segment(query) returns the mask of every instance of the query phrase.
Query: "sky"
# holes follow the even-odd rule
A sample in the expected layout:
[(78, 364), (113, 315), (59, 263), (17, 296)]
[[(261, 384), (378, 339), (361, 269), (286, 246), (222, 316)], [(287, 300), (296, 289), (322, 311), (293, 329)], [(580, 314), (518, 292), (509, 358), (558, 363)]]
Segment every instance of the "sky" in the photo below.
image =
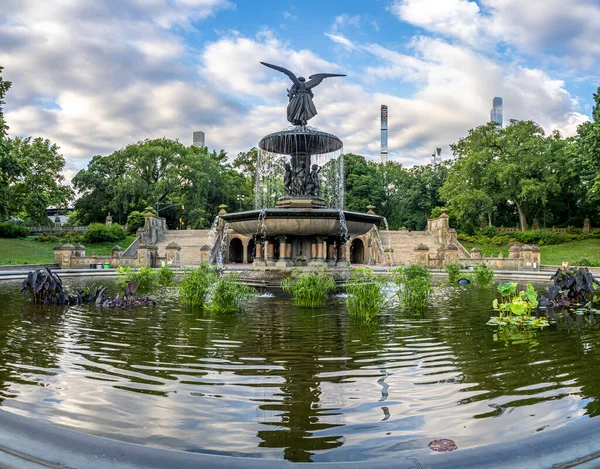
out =
[(504, 119), (534, 119), (548, 132), (558, 129), (568, 137), (592, 114), (593, 94), (600, 83), (600, 0), (351, 0), (341, 1), (289, 0), (0, 0), (0, 61), (4, 78), (13, 82), (4, 107), (11, 136), (42, 136), (58, 144), (67, 161), (65, 173), (69, 179), (95, 155), (102, 155), (147, 138), (170, 137), (191, 145), (193, 131), (204, 130), (208, 148), (227, 151), (230, 157), (256, 146), (263, 135), (288, 127), (286, 116), (288, 77), (261, 65), (259, 61), (277, 64), (306, 77), (315, 73), (345, 73), (347, 77), (326, 79), (314, 91), (318, 115), (308, 124), (342, 138), (345, 150), (378, 159), (380, 148), (380, 105), (389, 106), (389, 158), (408, 166), (429, 163), (435, 147), (442, 147), (442, 158), (451, 158), (449, 145), (467, 134), (468, 130), (489, 121), (493, 96), (504, 97)]

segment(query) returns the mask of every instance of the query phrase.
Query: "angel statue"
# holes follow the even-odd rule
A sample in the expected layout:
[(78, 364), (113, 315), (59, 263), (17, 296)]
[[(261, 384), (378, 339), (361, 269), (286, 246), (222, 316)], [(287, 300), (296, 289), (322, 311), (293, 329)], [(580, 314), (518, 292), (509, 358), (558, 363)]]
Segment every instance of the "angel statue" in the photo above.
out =
[(289, 103), (287, 109), (287, 120), (294, 125), (306, 126), (308, 121), (318, 113), (313, 102), (313, 94), (312, 89), (321, 83), (326, 77), (341, 77), (347, 75), (322, 73), (309, 76), (309, 82), (303, 77), (296, 77), (293, 72), (281, 67), (263, 62), (259, 62), (268, 67), (286, 74), (291, 80), (294, 83), (288, 91)]

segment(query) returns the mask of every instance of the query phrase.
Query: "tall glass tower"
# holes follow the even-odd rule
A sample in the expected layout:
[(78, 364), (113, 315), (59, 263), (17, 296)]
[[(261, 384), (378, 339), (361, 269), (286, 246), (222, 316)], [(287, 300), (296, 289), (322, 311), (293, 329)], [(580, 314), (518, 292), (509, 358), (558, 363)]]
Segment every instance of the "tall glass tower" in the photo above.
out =
[(381, 105), (381, 163), (384, 164), (388, 161), (388, 105)]
[(197, 132), (193, 132), (193, 146), (202, 147), (206, 146), (205, 145), (205, 135), (203, 131), (195, 131)]
[(490, 115), (490, 122), (495, 122), (502, 127), (503, 123), (503, 99), (500, 97), (493, 97), (493, 106)]

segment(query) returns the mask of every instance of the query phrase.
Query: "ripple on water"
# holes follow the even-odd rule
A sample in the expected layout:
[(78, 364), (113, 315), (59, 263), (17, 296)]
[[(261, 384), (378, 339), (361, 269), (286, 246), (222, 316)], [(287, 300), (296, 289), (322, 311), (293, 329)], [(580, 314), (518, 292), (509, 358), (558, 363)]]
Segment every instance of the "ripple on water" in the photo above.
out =
[(282, 297), (270, 293), (254, 300), (247, 314), (221, 316), (178, 306), (171, 297), (161, 298), (161, 306), (130, 311), (100, 311), (89, 305), (62, 310), (34, 311), (19, 300), (17, 282), (0, 283), (0, 396), (3, 408), (104, 436), (182, 450), (304, 461), (345, 461), (384, 458), (426, 450), (433, 439), (450, 438), (461, 448), (521, 437), (599, 413), (600, 377), (600, 326), (584, 323), (582, 327), (551, 326), (538, 334), (538, 348), (493, 342), (491, 327), (486, 326), (493, 292), (451, 288), (436, 296), (435, 307), (421, 313), (391, 309), (368, 323), (347, 315), (342, 296), (323, 309), (309, 310), (295, 307)]

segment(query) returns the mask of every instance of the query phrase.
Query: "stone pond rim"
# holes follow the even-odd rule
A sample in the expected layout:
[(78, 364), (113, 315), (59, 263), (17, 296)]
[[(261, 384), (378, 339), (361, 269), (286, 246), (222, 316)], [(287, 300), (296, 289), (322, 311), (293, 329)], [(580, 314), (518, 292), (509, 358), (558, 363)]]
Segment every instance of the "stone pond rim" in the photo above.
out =
[(302, 126), (297, 126), (267, 135), (260, 140), (259, 144), (259, 148), (268, 152), (285, 155), (302, 154), (308, 154), (315, 155), (331, 153), (341, 150), (343, 146), (342, 141), (335, 135)]
[[(340, 210), (323, 208), (317, 209), (301, 209), (271, 208), (269, 209), (230, 213), (219, 216), (228, 223), (228, 227), (237, 233), (251, 237), (255, 235), (280, 236), (288, 235), (299, 236), (341, 236), (345, 234), (340, 218)], [(383, 221), (383, 217), (376, 215), (347, 211), (343, 211), (349, 237), (361, 236), (371, 230), (374, 225), (379, 226)]]

